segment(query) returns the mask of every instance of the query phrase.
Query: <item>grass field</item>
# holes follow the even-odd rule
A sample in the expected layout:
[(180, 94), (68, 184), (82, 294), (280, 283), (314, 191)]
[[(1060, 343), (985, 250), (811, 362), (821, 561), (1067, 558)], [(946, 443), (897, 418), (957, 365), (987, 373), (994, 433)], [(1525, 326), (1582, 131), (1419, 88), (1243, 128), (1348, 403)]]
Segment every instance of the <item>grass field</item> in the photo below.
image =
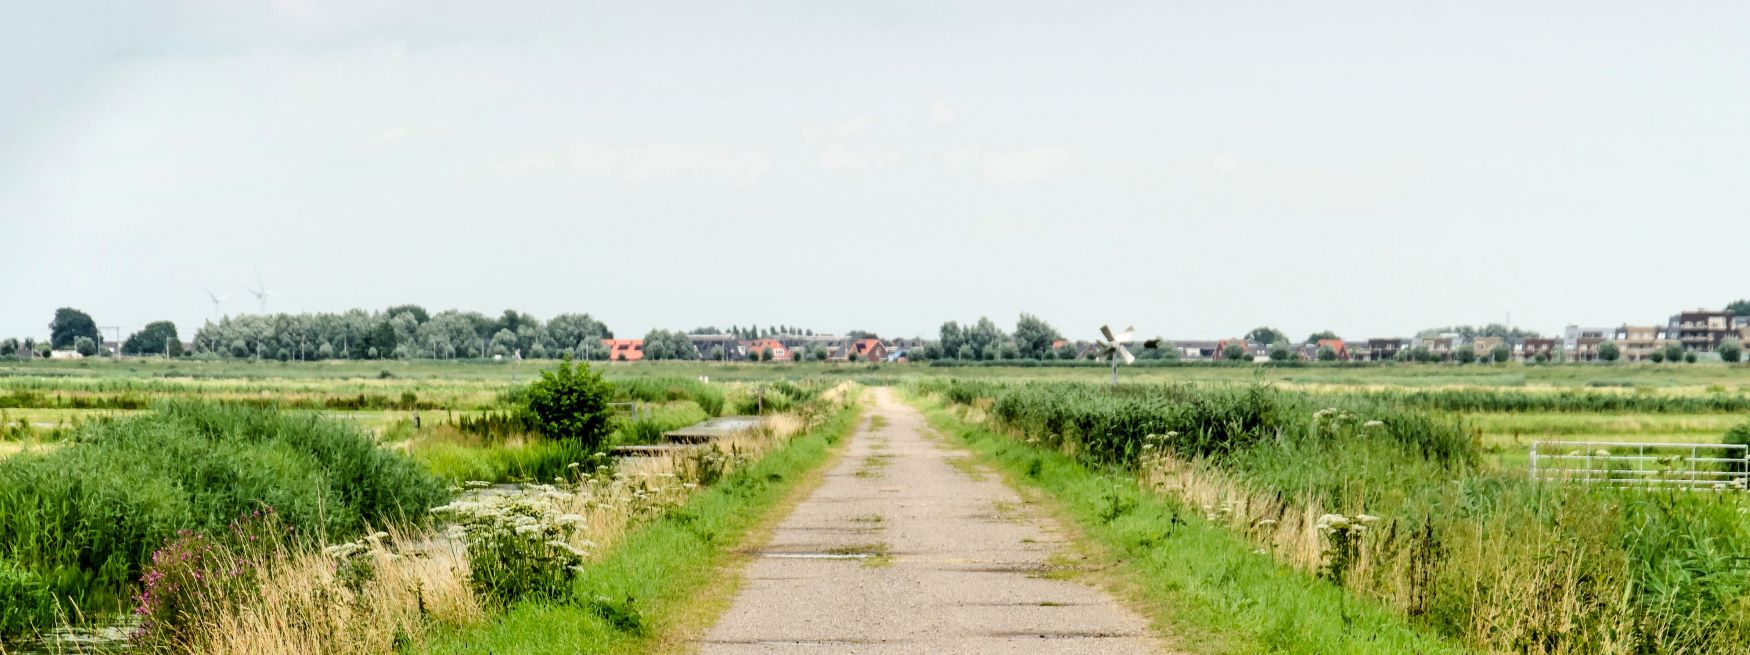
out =
[[(1750, 606), (1695, 589), (1737, 590), (1750, 584), (1729, 562), (1750, 539), (1733, 521), (1740, 507), (1686, 496), (1661, 505), (1580, 490), (1553, 495), (1525, 483), (1531, 441), (1714, 443), (1750, 418), (1750, 368), (1719, 365), (1629, 365), (1139, 366), (1124, 368), (1118, 397), (1146, 397), (1165, 387), (1185, 389), (1122, 414), (1102, 415), (1109, 369), (1098, 366), (957, 366), (660, 362), (595, 365), (618, 388), (616, 401), (640, 403), (646, 419), (624, 422), (609, 443), (648, 443), (663, 431), (711, 416), (788, 409), (841, 382), (912, 387), (924, 394), (960, 393), (955, 412), (934, 417), (1025, 484), (1041, 448), (986, 436), (1073, 435), (1056, 446), (1065, 459), (1042, 460), (1063, 479), (1040, 487), (1127, 561), (1126, 570), (1168, 605), (1206, 608), (1174, 629), (1208, 637), (1198, 652), (1372, 652), (1334, 628), (1360, 620), (1392, 635), (1391, 646), (1439, 652), (1450, 639), (1486, 650), (1557, 653), (1632, 644), (1642, 652), (1718, 652), (1718, 639), (1750, 630)], [(592, 457), (495, 424), (517, 408), (519, 388), (551, 362), (215, 362), (142, 360), (0, 363), (0, 461), (66, 448), (72, 435), (152, 416), (168, 403), (211, 401), (278, 410), (290, 420), (329, 419), (361, 430), (448, 483), (547, 480)], [(1332, 568), (1330, 542), (1235, 525), (1223, 506), (1250, 516), (1268, 506), (1308, 534), (1316, 513), (1379, 513), (1408, 536), (1350, 554), (1360, 559)], [(1197, 405), (1237, 412), (1200, 428), (1211, 441), (1179, 444), (1183, 457), (1147, 459), (1138, 425), (1167, 425)], [(508, 627), (574, 610), (542, 606), (513, 610), (506, 621), (441, 633), (441, 650), (515, 649)], [(1096, 495), (1126, 475), (1200, 492), (1158, 500)], [(1382, 440), (1355, 421), (1326, 436), (1308, 417), (1321, 407), (1339, 415), (1383, 419), (1395, 440)], [(1207, 515), (1178, 555), (1157, 548), (1149, 535), (1192, 515)], [(1490, 571), (1564, 589), (1570, 599), (1596, 595), (1590, 605), (1550, 606)], [(1286, 430), (1277, 450), (1221, 445), (1265, 425)], [(696, 567), (639, 589), (655, 598), (701, 581), (708, 570)], [(1219, 581), (1182, 571), (1184, 561), (1228, 558), (1236, 552)], [(662, 643), (656, 632), (599, 633), (634, 651)], [(1583, 561), (1590, 577), (1572, 578), (1538, 565), (1550, 561)], [(722, 557), (689, 545), (645, 558)], [(1243, 618), (1298, 611), (1301, 622), (1264, 624)], [(1594, 631), (1587, 639), (1538, 627), (1552, 622)], [(1312, 650), (1283, 646), (1290, 635), (1319, 635)], [(1036, 384), (1059, 392), (999, 399)], [(1256, 388), (1280, 400), (1247, 409)], [(1236, 599), (1268, 593), (1274, 600), (1250, 605)], [(1107, 436), (1095, 443), (1080, 442), (1090, 429)], [(1116, 502), (1130, 518), (1108, 522)], [(1258, 545), (1277, 557), (1253, 562)], [(1347, 570), (1335, 588), (1319, 581)], [(656, 565), (628, 554), (627, 566)], [(81, 582), (64, 576), (55, 583), (70, 588)], [(1563, 519), (1584, 508), (1585, 521)]]

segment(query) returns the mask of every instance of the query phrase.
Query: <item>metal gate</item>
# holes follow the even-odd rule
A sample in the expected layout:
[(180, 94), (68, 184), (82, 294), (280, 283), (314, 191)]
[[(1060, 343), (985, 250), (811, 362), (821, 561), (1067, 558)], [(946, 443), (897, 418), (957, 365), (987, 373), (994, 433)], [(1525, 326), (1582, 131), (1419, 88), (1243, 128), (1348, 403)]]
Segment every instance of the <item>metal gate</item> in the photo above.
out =
[(1577, 441), (1533, 441), (1530, 453), (1530, 479), (1605, 485), (1628, 488), (1672, 488), (1702, 490), (1743, 490), (1750, 481), (1750, 446), (1734, 444), (1699, 444)]

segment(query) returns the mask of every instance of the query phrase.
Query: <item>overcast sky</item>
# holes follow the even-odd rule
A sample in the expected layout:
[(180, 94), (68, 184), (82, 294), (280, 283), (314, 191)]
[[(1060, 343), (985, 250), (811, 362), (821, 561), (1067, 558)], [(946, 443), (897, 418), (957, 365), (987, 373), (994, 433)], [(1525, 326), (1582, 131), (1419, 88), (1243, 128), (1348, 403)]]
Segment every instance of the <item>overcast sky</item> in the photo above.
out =
[(1267, 323), (1298, 337), (1328, 327), (1352, 338), (1406, 333), (1436, 325), (1506, 320), (1548, 333), (1568, 324), (1660, 323), (1672, 312), (1750, 295), (1750, 3), (1458, 2), (835, 3), (283, 2), (10, 2), (0, 14), (0, 336), (43, 335), (56, 306), (76, 306), (127, 332), (152, 319), (174, 319), (186, 339), (213, 312), (202, 285), (229, 297), (224, 312), (257, 311), (240, 285), (260, 277), (275, 291), (269, 311), (332, 311), (409, 302), (484, 311), (592, 312), (618, 331), (755, 323), (932, 335), (943, 320), (1037, 313), (1073, 337), (1092, 337), (1103, 321), (1178, 338), (1231, 336)]

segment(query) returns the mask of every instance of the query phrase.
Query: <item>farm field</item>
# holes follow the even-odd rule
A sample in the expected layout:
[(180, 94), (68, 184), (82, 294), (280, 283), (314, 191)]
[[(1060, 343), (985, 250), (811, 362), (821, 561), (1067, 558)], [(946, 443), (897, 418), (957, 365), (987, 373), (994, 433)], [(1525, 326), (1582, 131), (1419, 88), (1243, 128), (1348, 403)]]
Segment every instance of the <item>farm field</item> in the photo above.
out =
[[(1528, 447), (1535, 440), (1717, 444), (1750, 419), (1750, 368), (1718, 366), (1136, 366), (1114, 393), (1105, 367), (717, 364), (693, 362), (597, 365), (612, 387), (618, 421), (602, 447), (661, 443), (661, 433), (715, 416), (761, 413), (818, 427), (856, 410), (814, 408), (827, 389), (887, 387), (903, 390), (939, 432), (957, 439), (1019, 486), (1075, 521), (1095, 552), (1131, 553), (1114, 593), (1149, 596), (1148, 585), (1198, 590), (1217, 581), (1174, 578), (1172, 562), (1231, 558), (1245, 573), (1218, 583), (1235, 586), (1150, 601), (1172, 606), (1276, 594), (1284, 605), (1259, 605), (1260, 616), (1291, 611), (1306, 622), (1343, 622), (1362, 612), (1398, 642), (1436, 651), (1609, 652), (1721, 652), (1728, 640), (1750, 634), (1750, 609), (1738, 602), (1750, 586), (1729, 562), (1750, 543), (1740, 494), (1627, 495), (1591, 488), (1541, 487), (1527, 483)], [(123, 498), (154, 481), (126, 477), (128, 458), (69, 443), (168, 439), (163, 449), (217, 454), (218, 466), (249, 479), (239, 491), (210, 499), (206, 518), (158, 510), (95, 566), (61, 558), (57, 545), (106, 537), (68, 535), (0, 549), (0, 564), (44, 572), (41, 583), (96, 615), (125, 610), (143, 563), (178, 525), (204, 525), (249, 507), (249, 488), (270, 498), (290, 525), (329, 534), (278, 555), (307, 570), (321, 561), (310, 549), (358, 538), (362, 519), (399, 527), (385, 540), (349, 542), (376, 558), (417, 551), (430, 528), (370, 504), (333, 523), (280, 487), (332, 462), (283, 463), (286, 435), (310, 430), (337, 445), (361, 435), (411, 468), (399, 472), (422, 490), (413, 507), (440, 505), (470, 485), (504, 489), (553, 480), (581, 495), (591, 476), (603, 455), (539, 437), (518, 413), (526, 385), (554, 361), (269, 363), (124, 360), (0, 364), (0, 505), (11, 515), (34, 504), (28, 476), (71, 466), (114, 477)], [(716, 479), (709, 463), (652, 463), (644, 494), (593, 501), (588, 530), (565, 537), (603, 561), (624, 557), (611, 544), (667, 530), (693, 534), (652, 507), (689, 503), (695, 492), (664, 481)], [(1306, 623), (1294, 629), (1326, 636), (1288, 648), (1277, 633), (1255, 633), (1231, 614), (1187, 611), (1146, 617), (1169, 638), (1195, 652), (1389, 652)], [(573, 611), (541, 604), (506, 615), (457, 588), (455, 615), (375, 617), (445, 651), (517, 646), (517, 627)], [(603, 641), (638, 652), (702, 630), (712, 617), (672, 618), (676, 588), (659, 586), (639, 592), (672, 599), (640, 610), (654, 632), (624, 632), (616, 606), (592, 606), (573, 616)], [(667, 566), (675, 559), (726, 562), (728, 543), (694, 543), (628, 566)], [(187, 429), (206, 421), (230, 422), (246, 442), (188, 440)], [(1195, 544), (1175, 552), (1157, 537), (1174, 520), (1199, 523)], [(0, 527), (0, 541), (52, 533), (64, 518)], [(728, 583), (704, 567), (650, 584), (721, 587)], [(212, 477), (176, 461), (143, 459), (148, 475)], [(1325, 517), (1380, 516), (1372, 531), (1334, 532)], [(753, 442), (730, 469), (759, 466), (757, 452), (785, 453), (783, 442)], [(823, 449), (785, 467), (797, 477), (828, 460)], [(583, 577), (576, 584), (599, 590), (631, 584), (623, 578)], [(1520, 578), (1566, 590), (1560, 599), (1539, 598)], [(1124, 499), (1101, 491), (1127, 479), (1144, 495)], [(440, 585), (429, 570), (378, 569)], [(1341, 617), (1312, 611), (1342, 593)], [(1045, 485), (1029, 471), (1059, 470), (1062, 483)], [(1550, 561), (1573, 561), (1578, 569), (1538, 568)], [(758, 505), (774, 512), (778, 496), (761, 495)], [(1270, 566), (1239, 563), (1268, 552)], [(754, 523), (732, 522), (724, 530), (753, 531)], [(233, 409), (204, 419), (208, 405)], [(53, 466), (33, 458), (73, 457)], [(405, 612), (392, 603), (369, 611)]]

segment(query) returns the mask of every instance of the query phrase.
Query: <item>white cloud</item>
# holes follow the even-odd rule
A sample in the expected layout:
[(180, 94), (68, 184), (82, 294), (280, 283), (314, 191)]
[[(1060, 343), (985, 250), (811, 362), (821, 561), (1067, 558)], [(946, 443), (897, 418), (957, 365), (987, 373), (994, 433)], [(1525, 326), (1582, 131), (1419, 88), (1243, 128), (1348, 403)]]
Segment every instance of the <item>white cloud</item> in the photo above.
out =
[(681, 177), (690, 177), (725, 180), (740, 184), (748, 183), (764, 175), (771, 167), (772, 157), (760, 150), (735, 150), (719, 144), (681, 143), (658, 143), (629, 146), (615, 146), (593, 143), (574, 145), (568, 152), (568, 158), (574, 170), (586, 177), (621, 179), (630, 182), (641, 182)]
[(855, 150), (840, 144), (834, 144), (819, 154), (818, 161), (829, 170), (839, 170), (858, 171), (884, 168), (896, 164), (900, 161), (900, 154), (886, 150)]
[(940, 101), (936, 101), (931, 108), (931, 124), (942, 125), (950, 123), (955, 120), (957, 113), (954, 108)]
[(1064, 168), (1069, 158), (1067, 150), (1059, 148), (1040, 148), (992, 154), (983, 156), (982, 175), (986, 180), (1000, 184), (1036, 181), (1054, 176)]

